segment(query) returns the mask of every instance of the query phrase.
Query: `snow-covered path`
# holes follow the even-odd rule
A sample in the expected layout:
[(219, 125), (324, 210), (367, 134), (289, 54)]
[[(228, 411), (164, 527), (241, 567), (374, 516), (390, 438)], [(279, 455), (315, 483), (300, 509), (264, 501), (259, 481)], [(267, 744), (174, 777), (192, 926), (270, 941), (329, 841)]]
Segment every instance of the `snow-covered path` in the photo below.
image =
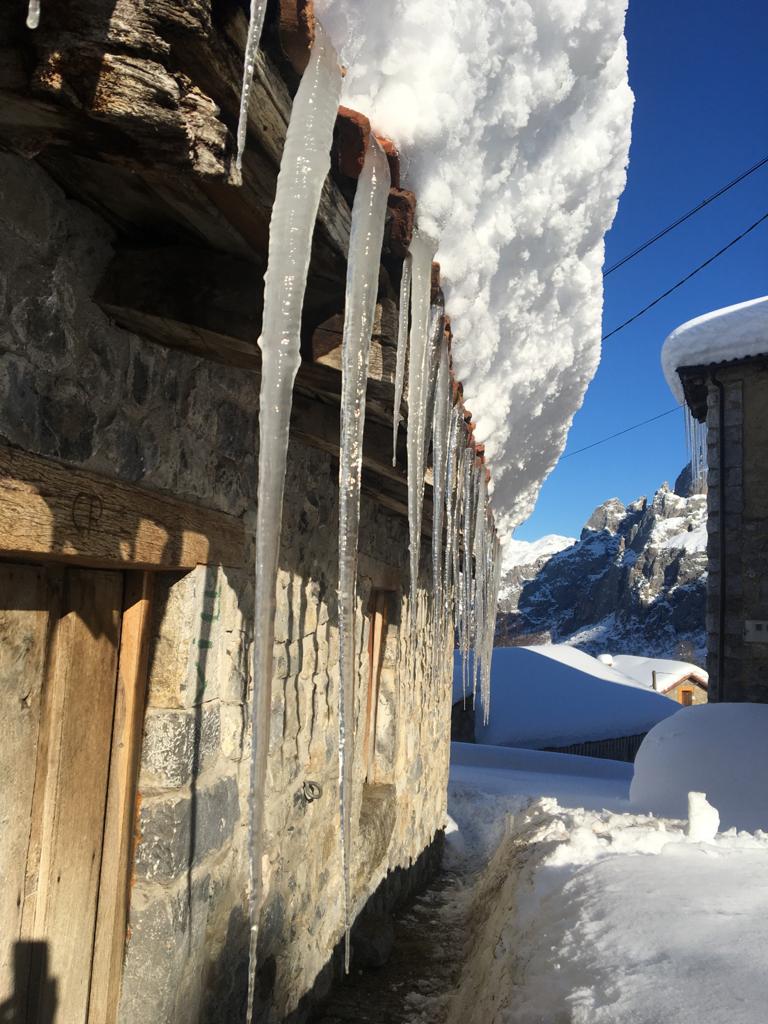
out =
[(320, 1020), (325, 1024), (352, 1020), (377, 1024), (739, 1024), (761, 1024), (766, 1018), (768, 982), (764, 961), (768, 940), (768, 834), (728, 831), (708, 843), (690, 841), (683, 822), (635, 812), (628, 801), (632, 765), (535, 751), (454, 743), (449, 794), (450, 825), (443, 874), (396, 924), (394, 956), (385, 967), (352, 979)]
[[(686, 836), (685, 823), (631, 812), (626, 800), (627, 767), (605, 762), (597, 777), (579, 773), (579, 757), (543, 763), (536, 752), (460, 748), (455, 751), (449, 807), (458, 829), (450, 838), (450, 862), (460, 876), (469, 877), (479, 861), (492, 875), (504, 861), (510, 873), (497, 889), (494, 904), (476, 908), (477, 931), (463, 967), (448, 1021), (490, 1024), (656, 1024), (757, 1024), (765, 1020), (768, 990), (763, 954), (768, 946), (768, 834), (728, 831), (708, 843), (693, 842)], [(417, 1021), (437, 1020), (425, 1005)]]

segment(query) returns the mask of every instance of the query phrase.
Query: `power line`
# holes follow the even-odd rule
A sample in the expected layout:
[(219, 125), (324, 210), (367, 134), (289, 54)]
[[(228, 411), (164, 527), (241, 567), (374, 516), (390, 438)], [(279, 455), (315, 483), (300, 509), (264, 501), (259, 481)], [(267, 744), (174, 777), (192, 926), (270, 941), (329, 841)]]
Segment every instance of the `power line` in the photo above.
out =
[(735, 186), (768, 162), (768, 156), (766, 156), (725, 185), (703, 200), (696, 206), (667, 226), (619, 260), (603, 271), (603, 278), (625, 264), (660, 239)]
[(592, 443), (580, 449), (562, 455), (560, 461), (575, 455), (579, 454), (604, 443), (669, 415), (680, 411), (680, 406), (675, 407), (641, 422), (635, 424)]
[(601, 337), (603, 342), (631, 324), (713, 262), (746, 236), (768, 218), (768, 212), (765, 212), (761, 217), (723, 247), (684, 277), (628, 319)]

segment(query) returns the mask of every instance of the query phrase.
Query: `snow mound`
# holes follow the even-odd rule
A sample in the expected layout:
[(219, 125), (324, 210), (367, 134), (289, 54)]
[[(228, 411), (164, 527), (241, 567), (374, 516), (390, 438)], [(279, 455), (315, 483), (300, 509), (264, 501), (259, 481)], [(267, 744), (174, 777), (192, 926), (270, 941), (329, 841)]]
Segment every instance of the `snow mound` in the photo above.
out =
[(712, 704), (687, 708), (658, 725), (646, 736), (637, 755), (630, 796), (633, 806), (665, 817), (686, 818), (689, 791), (703, 791), (712, 805), (718, 809), (723, 829), (768, 830), (768, 788), (765, 783), (768, 773), (768, 704)]
[(506, 544), (504, 549), (503, 570), (507, 571), (513, 567), (531, 565), (541, 559), (558, 553), (571, 547), (577, 543), (577, 539), (556, 534), (549, 534), (532, 542), (510, 539)]
[(764, 354), (768, 353), (768, 295), (713, 311), (695, 318), (676, 328), (666, 339), (661, 354), (662, 368), (669, 387), (679, 402), (684, 403), (683, 389), (677, 370), (682, 367), (704, 365)]
[[(678, 710), (678, 705), (584, 653), (564, 645), (546, 645), (539, 647), (494, 648), (491, 668), (492, 688), (489, 725), (484, 726), (481, 701), (475, 716), (475, 734), (478, 743), (500, 746), (530, 748), (563, 747), (571, 744), (642, 734)], [(454, 672), (454, 702), (462, 698), (461, 658), (456, 656)]]
[(315, 0), (315, 8), (347, 68), (342, 102), (369, 115), (375, 128), (392, 138), (402, 151), (404, 185), (417, 193), (420, 228), (441, 240), (438, 252), (455, 339), (454, 363), (493, 469), (494, 503), (503, 533), (529, 515), (541, 485), (563, 450), (569, 426), (599, 361), (602, 294), (603, 235), (610, 226), (625, 179), (632, 104), (623, 31), (625, 0), (394, 0)]
[(768, 835), (717, 836), (712, 842), (699, 843), (678, 823), (636, 815), (563, 809), (553, 800), (544, 798), (516, 817), (511, 834), (526, 850), (515, 862), (520, 897), (493, 957), (510, 960), (493, 991), (504, 1007), (500, 1019), (529, 1024), (542, 1021), (600, 1024), (701, 1024), (751, 1024), (764, 1019), (768, 988), (763, 956), (768, 936)]

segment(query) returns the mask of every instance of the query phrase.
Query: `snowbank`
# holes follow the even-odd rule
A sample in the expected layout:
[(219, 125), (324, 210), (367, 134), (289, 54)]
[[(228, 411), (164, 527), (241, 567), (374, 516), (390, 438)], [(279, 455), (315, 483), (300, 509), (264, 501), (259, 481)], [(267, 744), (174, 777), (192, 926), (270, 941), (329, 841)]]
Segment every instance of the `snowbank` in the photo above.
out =
[(687, 708), (654, 728), (644, 740), (637, 755), (630, 795), (633, 806), (663, 816), (681, 818), (686, 816), (688, 793), (692, 790), (703, 791), (719, 812), (722, 828), (768, 829), (768, 788), (765, 781), (768, 776), (768, 704), (710, 704)]
[(570, 422), (595, 371), (600, 355), (603, 241), (625, 181), (632, 104), (623, 31), (626, 0), (414, 0), (315, 0), (315, 9), (348, 67), (342, 101), (370, 116), (375, 128), (389, 135), (402, 149), (405, 186), (417, 191), (419, 225), (440, 240), (438, 251), (455, 338), (455, 364), (493, 467), (494, 499), (503, 532), (528, 517), (541, 484), (563, 449)]
[(671, 391), (680, 402), (684, 402), (683, 389), (677, 371), (680, 367), (703, 365), (768, 353), (768, 296), (764, 296), (705, 314), (689, 321), (674, 330), (666, 339), (661, 354), (662, 368)]
[[(531, 647), (494, 648), (492, 663), (491, 711), (489, 725), (483, 726), (482, 703), (475, 716), (475, 735), (479, 743), (500, 746), (530, 748), (560, 747), (582, 742), (616, 738), (644, 733), (679, 709), (678, 705), (580, 651), (563, 645)], [(454, 702), (462, 696), (461, 658), (456, 655), (454, 671)]]
[[(502, 991), (503, 1015), (487, 1015), (490, 1023), (513, 1020), (521, 1024), (548, 1021), (600, 1024), (701, 1024), (753, 1024), (764, 1019), (768, 988), (763, 956), (768, 940), (768, 835), (719, 836), (710, 844), (694, 843), (680, 824), (629, 814), (562, 809), (552, 800), (539, 800), (514, 822), (513, 836), (527, 845), (527, 858), (522, 867), (517, 902), (499, 951), (511, 958), (508, 990)], [(514, 950), (524, 950), (524, 955), (514, 959)]]
[(505, 544), (503, 560), (503, 572), (518, 566), (531, 565), (542, 558), (556, 554), (571, 547), (578, 542), (575, 538), (554, 534), (550, 534), (531, 542), (511, 539)]
[(703, 669), (691, 663), (671, 659), (651, 658), (617, 654), (612, 657), (613, 668), (648, 688), (653, 688), (653, 673), (656, 673), (657, 690), (663, 693), (689, 677), (706, 686), (708, 682), (708, 673)]

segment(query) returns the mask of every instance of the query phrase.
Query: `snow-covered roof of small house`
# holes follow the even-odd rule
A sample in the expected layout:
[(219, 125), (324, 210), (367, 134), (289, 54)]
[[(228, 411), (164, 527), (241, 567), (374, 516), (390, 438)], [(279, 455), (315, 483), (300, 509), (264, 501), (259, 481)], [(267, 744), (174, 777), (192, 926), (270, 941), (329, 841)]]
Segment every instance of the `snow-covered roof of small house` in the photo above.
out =
[[(677, 710), (678, 706), (668, 699), (578, 649), (564, 645), (544, 645), (536, 647), (494, 648), (492, 663), (492, 691), (489, 724), (483, 726), (481, 705), (475, 716), (475, 735), (479, 743), (542, 749), (641, 734)], [(461, 699), (461, 659), (459, 654), (454, 661), (454, 701)]]
[(649, 688), (653, 688), (653, 673), (656, 673), (657, 692), (664, 693), (683, 681), (690, 680), (706, 688), (708, 684), (708, 673), (698, 666), (687, 662), (670, 659), (648, 658), (629, 655), (612, 655), (612, 665), (617, 671)]
[(685, 367), (704, 366), (768, 354), (768, 296), (763, 296), (701, 315), (679, 326), (666, 338), (661, 355), (662, 368), (669, 386), (675, 396), (682, 404), (685, 400), (683, 385), (678, 371)]

